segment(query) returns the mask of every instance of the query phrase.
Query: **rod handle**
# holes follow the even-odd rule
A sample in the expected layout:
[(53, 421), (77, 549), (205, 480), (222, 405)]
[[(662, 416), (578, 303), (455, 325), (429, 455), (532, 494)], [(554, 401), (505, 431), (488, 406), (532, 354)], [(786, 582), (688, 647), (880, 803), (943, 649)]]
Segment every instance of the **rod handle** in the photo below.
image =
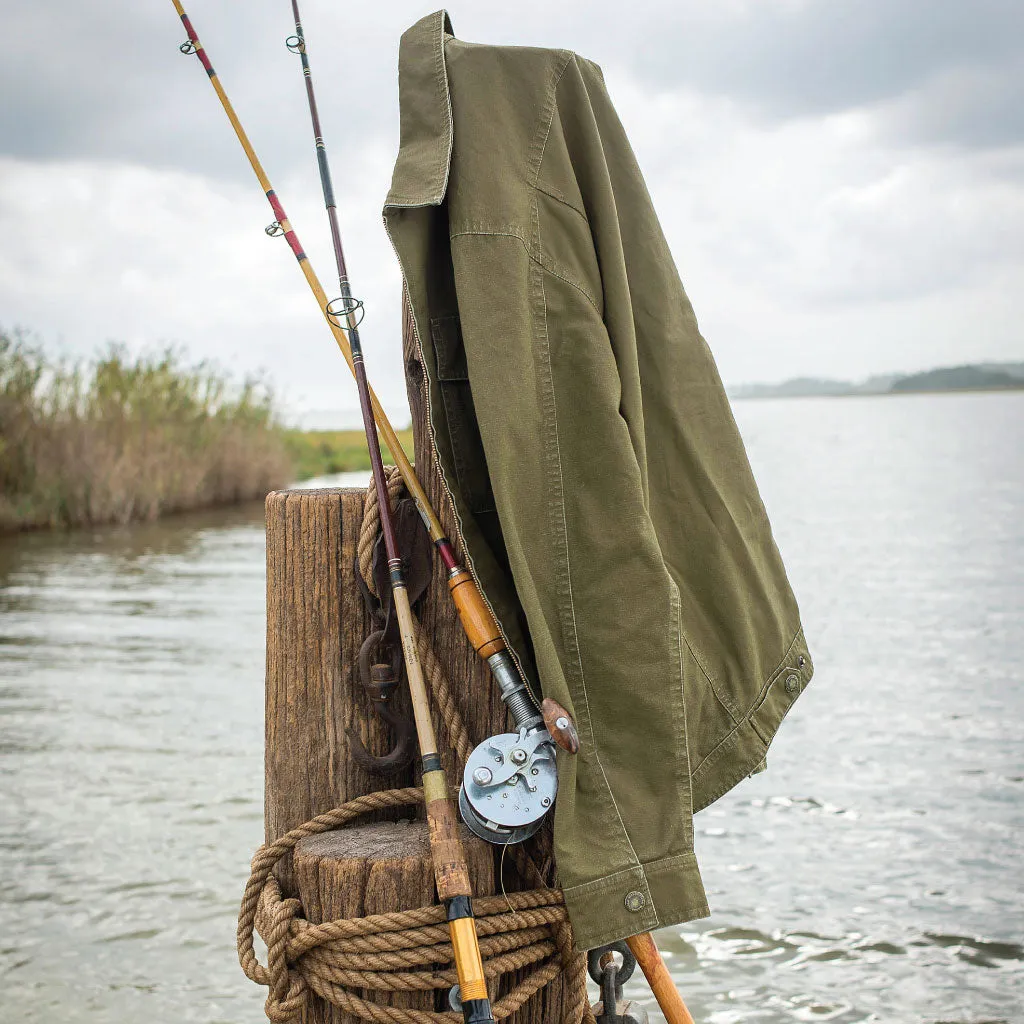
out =
[(438, 895), (443, 903), (457, 897), (470, 897), (472, 890), (464, 850), (459, 831), (459, 821), (452, 801), (448, 795), (444, 771), (429, 771), (423, 777), (430, 844)]
[(458, 978), (459, 996), (465, 1024), (495, 1024), (490, 1003), (471, 901), (468, 897), (457, 897), (445, 903)]
[(480, 657), (485, 660), (507, 648), (495, 619), (485, 601), (472, 575), (464, 567), (460, 567), (449, 576), (448, 584), (451, 594), (467, 637)]
[(627, 937), (625, 941), (644, 974), (668, 1024), (695, 1024), (663, 960), (652, 935), (649, 932)]

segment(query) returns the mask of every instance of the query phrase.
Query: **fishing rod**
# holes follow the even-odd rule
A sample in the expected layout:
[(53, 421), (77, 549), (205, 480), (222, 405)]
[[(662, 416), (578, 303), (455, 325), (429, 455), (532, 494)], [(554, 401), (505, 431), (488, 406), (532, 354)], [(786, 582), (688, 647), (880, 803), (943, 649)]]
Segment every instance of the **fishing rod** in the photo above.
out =
[[(374, 419), (449, 575), (448, 586), (467, 637), (480, 657), (488, 663), (517, 726), (541, 719), (492, 613), (472, 575), (461, 564), (376, 395), (366, 383), (366, 394)], [(185, 27), (188, 40), (179, 47), (184, 54), (197, 54), (276, 217), (267, 230), (268, 235), (284, 235), (351, 371), (356, 375), (356, 366), (346, 332), (334, 319), (340, 313), (349, 322), (364, 308), (362, 303), (351, 298), (332, 314), (331, 305), (200, 41), (179, 0), (171, 0)], [(679, 993), (663, 984), (653, 985), (655, 977), (662, 982), (669, 973), (649, 932), (627, 939), (670, 1024), (693, 1024)], [(469, 828), (491, 842), (517, 842), (535, 833), (551, 801), (527, 824), (497, 822), (464, 803), (470, 781), (483, 793), (486, 776), (467, 765), (465, 783), (460, 794), (460, 807)], [(545, 712), (550, 712), (552, 730), (560, 746), (575, 754), (579, 741), (569, 717), (553, 702), (545, 701)], [(503, 760), (499, 772), (517, 763), (528, 791), (530, 782), (524, 771), (533, 759), (506, 745), (494, 754)], [(553, 761), (538, 761), (538, 777), (554, 776)], [(318, 130), (318, 160), (326, 169), (326, 153)], [(301, 24), (296, 16), (298, 41), (302, 40)], [(518, 735), (492, 738), (497, 740), (522, 737), (523, 727)], [(303, 69), (312, 90), (307, 61)], [(381, 511), (389, 506), (385, 497)], [(485, 1024), (489, 1017), (479, 1018)]]
[[(465, 1024), (494, 1024), (472, 908), (472, 888), (456, 815), (440, 758), (415, 637), (415, 628), (390, 507), (387, 486), (359, 334), (357, 312), (362, 306), (351, 294), (334, 208), (329, 204), (342, 295), (331, 316), (344, 319), (350, 347), (350, 359), (356, 382), (379, 507), (393, 597), (399, 628), (421, 757), (422, 779), (437, 893), (445, 906), (457, 972), (461, 1007)], [(179, 0), (172, 0), (189, 36), (188, 51), (197, 53), (247, 153), (251, 150), (215, 72)], [(281, 207), (272, 200), (280, 225), (300, 261), (306, 261)], [(309, 92), (320, 153), (324, 154), (313, 94)], [(332, 197), (328, 176), (325, 180), (325, 198)], [(325, 155), (321, 162), (322, 173), (327, 171)], [(268, 199), (274, 195), (267, 181)], [(308, 64), (303, 53), (308, 84)]]
[[(556, 729), (549, 733), (544, 717), (536, 712), (507, 648), (488, 653), (490, 645), (504, 644), (495, 621), (485, 625), (489, 643), (483, 651), (515, 721), (517, 732), (491, 736), (476, 747), (466, 762), (459, 798), (460, 812), (470, 829), (490, 843), (522, 842), (536, 831), (554, 801), (557, 791), (557, 775), (554, 764), (554, 743), (563, 741)], [(341, 296), (326, 307), (334, 320), (340, 315), (348, 321), (346, 329), (354, 361), (360, 352), (356, 316), (363, 311), (363, 304), (352, 296), (341, 238), (334, 189), (297, 0), (291, 0), (296, 33), (286, 40), (287, 49), (300, 56), (312, 126), (323, 196), (331, 233)], [(463, 592), (471, 601), (475, 595), (482, 610), (488, 610), (471, 576), (460, 566), (454, 567), (449, 563), (454, 551), (446, 537), (438, 544), (457, 594)]]
[[(524, 841), (538, 830), (558, 791), (554, 755), (542, 718), (475, 577), (459, 561), (441, 523), (372, 387), (368, 389), (373, 417), (447, 571), (449, 590), (468, 640), (489, 667), (518, 731), (489, 738), (474, 751), (466, 767), (459, 801), (464, 820), (474, 833), (490, 842), (506, 844)], [(350, 318), (361, 318), (364, 304), (350, 295), (330, 302), (202, 46), (190, 36), (181, 48), (184, 53), (198, 55), (276, 217), (266, 229), (267, 235), (285, 237), (352, 373), (357, 373), (347, 335)], [(323, 180), (330, 181), (322, 139), (317, 131), (317, 151)], [(295, 52), (302, 53), (302, 32), (288, 40)], [(303, 68), (309, 92), (312, 88), (307, 61)], [(172, 0), (184, 22), (186, 16), (179, 2)], [(498, 794), (509, 794), (504, 800), (489, 799)], [(333, 208), (333, 188), (326, 193)]]
[[(557, 775), (554, 764), (554, 742), (562, 742), (557, 733), (549, 733), (542, 715), (537, 712), (497, 626), (472, 576), (456, 563), (450, 541), (444, 536), (435, 542), (449, 572), (449, 583), (460, 611), (472, 612), (462, 618), (468, 636), (488, 663), (518, 731), (492, 736), (477, 746), (466, 762), (459, 798), (460, 812), (470, 829), (489, 842), (503, 844), (521, 842), (536, 832), (557, 794)], [(285, 41), (289, 50), (300, 56), (312, 126), (323, 195), (331, 232), (342, 297), (327, 307), (328, 312), (341, 312), (350, 317), (362, 311), (362, 303), (352, 298), (342, 247), (334, 190), (297, 0), (291, 1), (296, 33)], [(474, 641), (473, 628), (479, 634)]]

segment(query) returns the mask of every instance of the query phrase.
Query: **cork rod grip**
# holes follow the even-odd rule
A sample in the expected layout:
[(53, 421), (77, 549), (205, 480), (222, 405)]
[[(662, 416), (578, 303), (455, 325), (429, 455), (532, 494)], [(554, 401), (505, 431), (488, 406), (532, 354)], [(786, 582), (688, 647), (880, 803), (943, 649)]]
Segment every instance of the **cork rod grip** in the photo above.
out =
[(459, 833), (459, 823), (452, 801), (446, 798), (428, 801), (426, 808), (436, 885), (439, 898), (445, 901), (457, 896), (472, 896), (472, 890), (464, 851)]

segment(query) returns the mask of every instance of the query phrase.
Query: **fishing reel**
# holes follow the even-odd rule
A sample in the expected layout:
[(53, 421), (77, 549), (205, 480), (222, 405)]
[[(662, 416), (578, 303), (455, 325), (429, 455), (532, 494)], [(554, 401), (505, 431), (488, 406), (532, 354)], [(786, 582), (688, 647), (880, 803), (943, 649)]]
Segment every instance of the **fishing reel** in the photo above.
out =
[(492, 844), (505, 845), (523, 842), (537, 831), (554, 802), (557, 792), (557, 778), (554, 741), (507, 652), (502, 651), (487, 659), (503, 699), (511, 712), (517, 731), (493, 736), (479, 744), (468, 758), (459, 795), (459, 809), (464, 822), (474, 834)]
[(479, 744), (468, 759), (459, 796), (460, 813), (467, 826), (479, 837), (491, 843), (504, 845), (522, 842), (535, 833), (553, 804), (557, 791), (557, 774), (555, 768), (555, 747), (543, 724), (538, 728), (493, 736)]

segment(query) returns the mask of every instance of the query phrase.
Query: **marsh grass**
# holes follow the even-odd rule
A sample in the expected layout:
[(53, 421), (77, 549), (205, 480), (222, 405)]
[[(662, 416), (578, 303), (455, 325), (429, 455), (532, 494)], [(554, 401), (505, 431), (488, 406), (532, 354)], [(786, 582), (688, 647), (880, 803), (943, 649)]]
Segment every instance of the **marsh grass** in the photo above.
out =
[(167, 513), (258, 498), (293, 479), (292, 464), (268, 389), (249, 379), (239, 386), (209, 364), (188, 365), (173, 349), (156, 355), (130, 356), (123, 347), (113, 346), (89, 364), (53, 360), (21, 332), (0, 333), (0, 530), (151, 520)]

